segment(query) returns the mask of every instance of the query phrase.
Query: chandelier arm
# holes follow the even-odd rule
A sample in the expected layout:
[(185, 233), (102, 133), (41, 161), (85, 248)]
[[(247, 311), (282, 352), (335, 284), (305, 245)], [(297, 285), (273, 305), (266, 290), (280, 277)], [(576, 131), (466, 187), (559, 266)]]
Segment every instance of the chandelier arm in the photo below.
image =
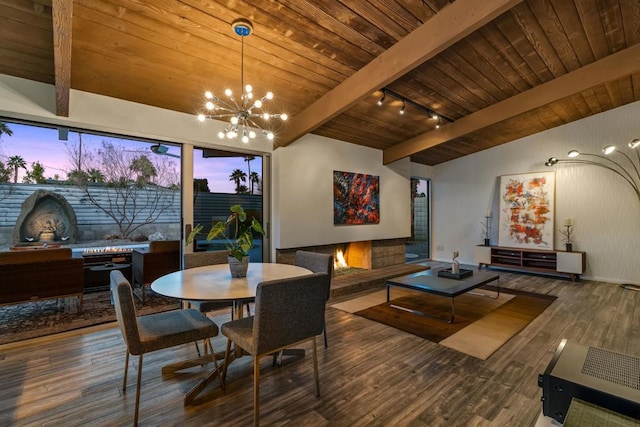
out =
[(263, 132), (265, 131), (258, 123), (253, 120), (252, 119), (251, 117), (247, 117), (247, 119), (246, 121), (248, 122), (254, 127), (258, 129)]
[(228, 113), (226, 114), (207, 115), (205, 117), (212, 119), (216, 119), (225, 118), (234, 117), (237, 115), (234, 113)]
[(235, 112), (236, 110), (233, 105), (230, 104), (222, 100), (219, 100), (215, 106), (215, 109), (220, 110), (231, 112)]
[[(583, 164), (587, 164), (597, 166), (611, 171), (615, 173), (625, 179), (633, 189), (640, 202), (640, 189), (637, 183), (636, 183), (618, 170), (606, 164), (588, 160), (578, 160), (558, 159), (558, 162), (565, 163)], [(604, 156), (592, 155), (598, 157), (602, 157)]]

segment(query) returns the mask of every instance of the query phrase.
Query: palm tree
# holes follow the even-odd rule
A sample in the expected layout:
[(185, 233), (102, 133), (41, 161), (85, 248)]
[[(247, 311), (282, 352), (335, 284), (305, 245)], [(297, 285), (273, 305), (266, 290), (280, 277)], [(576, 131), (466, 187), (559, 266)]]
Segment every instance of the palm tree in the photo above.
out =
[(255, 156), (253, 156), (249, 155), (244, 158), (244, 161), (247, 162), (248, 171), (247, 176), (251, 177), (251, 173), (250, 162), (254, 160), (255, 160)]
[(229, 181), (234, 181), (234, 182), (236, 186), (236, 193), (240, 193), (241, 186), (241, 182), (246, 182), (247, 174), (243, 171), (240, 169), (236, 169), (232, 171)]
[(133, 160), (130, 167), (137, 175), (136, 182), (140, 185), (144, 185), (148, 184), (151, 180), (151, 178), (157, 175), (157, 171), (155, 167), (151, 161), (144, 155), (143, 155)]
[(105, 181), (105, 177), (101, 170), (94, 168), (90, 168), (87, 172), (89, 180), (94, 183), (104, 183)]
[(18, 172), (20, 168), (26, 169), (26, 163), (24, 159), (20, 156), (19, 155), (15, 155), (10, 157), (8, 162), (7, 165), (9, 168), (13, 168), (14, 174), (14, 183), (17, 183), (18, 176)]
[(0, 136), (3, 134), (7, 134), (5, 135), (11, 136), (13, 135), (13, 131), (9, 128), (5, 122), (1, 122), (0, 120)]
[(251, 187), (251, 194), (254, 194), (254, 185), (259, 183), (260, 181), (260, 177), (258, 173), (254, 171), (255, 172), (251, 172), (249, 176), (249, 180)]

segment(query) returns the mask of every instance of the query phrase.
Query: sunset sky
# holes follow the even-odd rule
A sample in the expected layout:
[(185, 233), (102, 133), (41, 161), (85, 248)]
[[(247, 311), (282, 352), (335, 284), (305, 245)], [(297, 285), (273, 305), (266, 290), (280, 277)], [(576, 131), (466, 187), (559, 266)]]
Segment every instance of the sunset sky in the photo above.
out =
[[(19, 155), (24, 159), (30, 169), (33, 162), (39, 161), (45, 168), (45, 177), (52, 178), (57, 174), (64, 180), (68, 171), (72, 169), (66, 149), (66, 144), (79, 142), (78, 132), (69, 132), (68, 141), (59, 141), (57, 129), (46, 128), (12, 123), (8, 122), (7, 126), (13, 131), (13, 136), (4, 135), (0, 136), (0, 161), (6, 164), (9, 157)], [(211, 192), (221, 192), (234, 193), (235, 183), (229, 180), (229, 176), (234, 169), (240, 169), (248, 173), (247, 164), (243, 157), (233, 158), (211, 158), (205, 159), (201, 157), (201, 151), (196, 150), (194, 154), (194, 178), (207, 178)], [(90, 150), (100, 148), (102, 141), (108, 141), (118, 145), (124, 145), (136, 150), (143, 149), (148, 152), (148, 156), (151, 160), (156, 154), (152, 153), (149, 147), (157, 142), (143, 142), (83, 133), (82, 138), (83, 149)], [(262, 176), (262, 160), (259, 156), (251, 162), (251, 172), (255, 171)], [(163, 144), (169, 147), (169, 154), (180, 155), (180, 147)], [(18, 182), (21, 182), (26, 170), (20, 169)], [(175, 158), (176, 164), (179, 168), (179, 159)], [(247, 181), (244, 185), (250, 186)]]

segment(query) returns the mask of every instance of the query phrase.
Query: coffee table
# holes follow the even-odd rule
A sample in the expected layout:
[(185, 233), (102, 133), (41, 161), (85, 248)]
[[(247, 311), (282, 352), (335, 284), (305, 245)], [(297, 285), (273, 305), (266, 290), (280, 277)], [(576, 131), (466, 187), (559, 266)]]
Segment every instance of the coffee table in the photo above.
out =
[[(387, 294), (386, 301), (389, 306), (423, 316), (433, 318), (444, 321), (448, 323), (453, 323), (455, 314), (454, 298), (458, 296), (467, 293), (494, 298), (499, 298), (500, 292), (499, 275), (493, 272), (483, 271), (474, 271), (473, 275), (459, 280), (440, 277), (437, 276), (437, 271), (431, 270), (425, 271), (390, 279), (386, 283)], [(439, 296), (450, 298), (450, 319), (445, 319), (395, 304), (391, 303), (390, 298), (390, 288), (397, 287)], [(489, 295), (475, 292), (469, 292), (474, 289), (494, 281), (497, 282), (497, 289), (495, 297)]]

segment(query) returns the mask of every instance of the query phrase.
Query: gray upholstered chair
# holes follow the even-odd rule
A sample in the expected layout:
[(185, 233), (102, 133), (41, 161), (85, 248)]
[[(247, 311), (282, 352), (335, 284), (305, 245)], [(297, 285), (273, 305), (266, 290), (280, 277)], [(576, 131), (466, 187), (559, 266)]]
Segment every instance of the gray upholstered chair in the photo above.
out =
[[(230, 252), (227, 250), (220, 250), (218, 251), (213, 251), (186, 253), (184, 256), (184, 265), (185, 269), (193, 268), (210, 265), (224, 264), (228, 263), (228, 257)], [(228, 307), (232, 307), (232, 301), (188, 301), (188, 307), (196, 309), (203, 313), (212, 311)], [(247, 301), (245, 305), (247, 310), (247, 316), (251, 315), (249, 303), (252, 301)], [(232, 310), (231, 314), (231, 318), (233, 321), (234, 314)]]
[[(298, 250), (295, 254), (294, 261), (295, 265), (308, 269), (314, 273), (318, 273), (322, 272), (328, 274), (331, 278), (333, 275), (334, 263), (333, 256), (329, 254)], [(328, 348), (328, 344), (326, 328), (326, 322), (323, 330), (324, 334), (324, 342), (325, 348)], [(326, 299), (328, 300), (330, 296), (330, 287), (327, 291)]]
[(323, 330), (326, 296), (330, 283), (330, 277), (323, 272), (294, 278), (263, 282), (257, 285), (254, 316), (239, 319), (223, 324), (221, 329), (223, 334), (228, 337), (223, 374), (223, 382), (226, 375), (228, 366), (235, 354), (231, 354), (231, 342), (235, 344), (235, 350), (239, 347), (253, 356), (254, 374), (254, 424), (259, 425), (259, 386), (260, 358), (306, 341), (311, 341), (316, 395), (319, 396), (319, 387), (316, 336), (321, 334)]
[[(126, 347), (126, 356), (122, 389), (125, 394), (130, 354), (139, 356), (136, 390), (134, 426), (138, 421), (143, 354), (150, 352), (217, 336), (219, 331), (216, 324), (197, 310), (191, 309), (172, 311), (137, 317), (133, 292), (130, 284), (120, 271), (115, 270), (110, 273), (110, 282), (111, 296), (115, 306), (116, 316)], [(222, 387), (222, 378), (219, 371), (215, 353), (212, 348), (211, 355)]]

